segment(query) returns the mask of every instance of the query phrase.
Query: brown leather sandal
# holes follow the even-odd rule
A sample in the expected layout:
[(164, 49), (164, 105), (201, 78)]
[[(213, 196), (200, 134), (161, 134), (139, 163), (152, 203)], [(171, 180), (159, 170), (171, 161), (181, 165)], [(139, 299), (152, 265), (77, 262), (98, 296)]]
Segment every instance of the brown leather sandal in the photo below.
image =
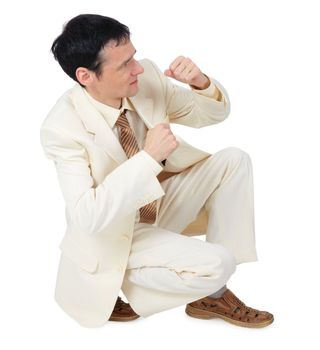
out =
[(134, 320), (140, 317), (139, 315), (135, 313), (135, 311), (131, 308), (130, 304), (123, 301), (119, 295), (118, 297), (112, 313), (109, 319), (109, 321), (129, 321)]
[(271, 313), (264, 311), (260, 311), (247, 306), (228, 289), (227, 289), (220, 298), (205, 297), (188, 304), (187, 305), (185, 311), (189, 316), (202, 319), (220, 318), (233, 324), (244, 327), (257, 328), (268, 326), (275, 320)]

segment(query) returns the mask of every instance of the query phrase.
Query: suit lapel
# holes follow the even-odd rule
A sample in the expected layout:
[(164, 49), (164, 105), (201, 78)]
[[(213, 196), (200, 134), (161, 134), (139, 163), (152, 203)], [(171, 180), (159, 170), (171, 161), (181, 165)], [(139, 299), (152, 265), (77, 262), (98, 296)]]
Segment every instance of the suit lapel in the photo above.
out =
[(153, 101), (151, 98), (147, 98), (143, 96), (144, 95), (138, 93), (138, 94), (130, 98), (128, 98), (131, 102), (135, 109), (138, 114), (147, 126), (148, 130), (154, 127), (153, 118), (154, 111), (153, 108)]
[[(90, 102), (79, 84), (76, 84), (71, 92), (71, 97), (76, 110), (88, 132), (94, 135), (94, 142), (100, 147), (119, 164), (120, 164), (128, 159), (118, 139), (102, 116), (94, 107)], [(153, 100), (142, 96), (138, 94), (130, 99), (130, 100), (137, 112), (144, 122), (148, 129), (153, 128), (152, 118), (153, 112)]]

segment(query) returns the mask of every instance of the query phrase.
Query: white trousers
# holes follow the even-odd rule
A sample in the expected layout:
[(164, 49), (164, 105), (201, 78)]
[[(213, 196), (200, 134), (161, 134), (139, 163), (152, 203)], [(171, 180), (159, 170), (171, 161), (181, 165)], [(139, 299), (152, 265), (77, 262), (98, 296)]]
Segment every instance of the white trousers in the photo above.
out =
[[(134, 310), (141, 316), (146, 316), (191, 302), (215, 292), (223, 286), (234, 272), (237, 264), (258, 260), (255, 246), (253, 180), (251, 159), (247, 153), (238, 148), (230, 147), (221, 150), (179, 174), (167, 179), (161, 183), (165, 193), (157, 202), (157, 220), (154, 224), (136, 223), (132, 244), (122, 288), (124, 294)], [(208, 213), (208, 224), (205, 241), (180, 234), (184, 228), (195, 219), (204, 205)]]

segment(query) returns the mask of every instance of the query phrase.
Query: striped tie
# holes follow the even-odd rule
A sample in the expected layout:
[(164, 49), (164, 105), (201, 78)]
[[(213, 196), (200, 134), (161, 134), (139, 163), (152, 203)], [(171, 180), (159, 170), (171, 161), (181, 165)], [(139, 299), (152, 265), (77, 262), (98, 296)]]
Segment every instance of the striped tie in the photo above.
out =
[[(120, 115), (118, 119), (115, 124), (118, 128), (120, 136), (120, 142), (128, 158), (132, 157), (135, 154), (140, 151), (137, 142), (136, 138), (133, 131), (130, 126), (127, 118), (125, 114), (127, 110), (125, 109)], [(140, 208), (139, 207), (140, 213), (140, 220), (139, 222), (143, 223), (147, 223), (151, 224), (155, 222), (156, 216), (156, 200)]]

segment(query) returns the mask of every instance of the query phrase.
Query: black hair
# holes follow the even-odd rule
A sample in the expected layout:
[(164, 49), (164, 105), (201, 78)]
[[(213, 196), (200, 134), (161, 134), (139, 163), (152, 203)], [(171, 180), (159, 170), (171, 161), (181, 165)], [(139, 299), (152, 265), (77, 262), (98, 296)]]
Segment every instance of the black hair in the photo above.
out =
[(84, 67), (94, 72), (98, 77), (101, 73), (101, 67), (102, 61), (99, 54), (106, 44), (115, 40), (116, 46), (127, 41), (130, 37), (130, 31), (127, 26), (112, 18), (104, 16), (92, 14), (81, 14), (68, 21), (63, 27), (63, 31), (54, 41), (51, 47), (52, 53), (66, 74), (83, 86), (77, 79), (75, 72), (78, 67)]

